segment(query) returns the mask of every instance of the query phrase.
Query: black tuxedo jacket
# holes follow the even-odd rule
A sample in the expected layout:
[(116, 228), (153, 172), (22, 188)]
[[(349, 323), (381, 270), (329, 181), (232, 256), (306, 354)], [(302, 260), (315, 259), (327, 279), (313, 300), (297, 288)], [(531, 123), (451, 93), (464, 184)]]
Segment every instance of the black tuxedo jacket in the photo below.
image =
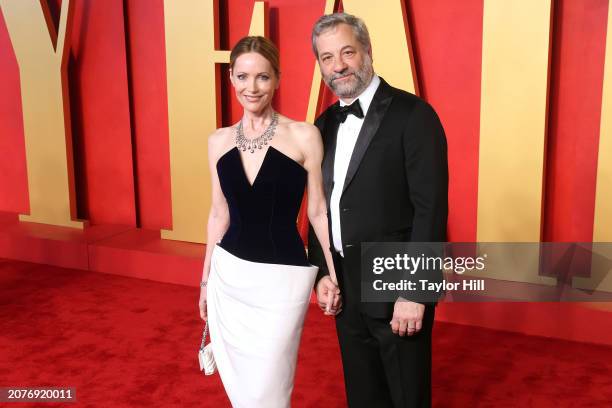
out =
[[(415, 95), (392, 87), (382, 79), (369, 107), (351, 157), (340, 201), (340, 219), (344, 259), (338, 275), (339, 282), (345, 304), (359, 305), (361, 310), (372, 317), (389, 318), (393, 311), (393, 303), (360, 303), (361, 270), (360, 266), (361, 242), (433, 242), (446, 240), (448, 176), (446, 138), (438, 116), (429, 104)], [(333, 184), (334, 162), (337, 132), (339, 123), (331, 105), (315, 122), (322, 135), (324, 144), (324, 156), (322, 166), (324, 188), (328, 206), (330, 242), (334, 253), (329, 206)], [(311, 227), (309, 234), (309, 261), (320, 268), (317, 281), (328, 272), (320, 245)]]

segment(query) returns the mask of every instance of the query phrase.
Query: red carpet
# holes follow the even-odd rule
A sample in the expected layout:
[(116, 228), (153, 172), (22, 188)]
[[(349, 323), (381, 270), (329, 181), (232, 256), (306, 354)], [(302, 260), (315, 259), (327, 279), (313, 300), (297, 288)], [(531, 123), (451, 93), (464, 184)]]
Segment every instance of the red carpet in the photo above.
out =
[[(0, 386), (76, 386), (77, 404), (8, 404), (4, 406), (136, 407), (229, 407), (218, 376), (205, 377), (198, 372), (196, 356), (202, 326), (196, 307), (198, 292), (196, 288), (103, 274), (0, 259)], [(440, 407), (612, 407), (612, 348), (523, 335), (438, 322), (434, 334), (434, 406)], [(308, 315), (300, 352), (293, 403), (293, 407), (344, 407), (345, 402), (339, 352), (332, 321), (313, 308)]]

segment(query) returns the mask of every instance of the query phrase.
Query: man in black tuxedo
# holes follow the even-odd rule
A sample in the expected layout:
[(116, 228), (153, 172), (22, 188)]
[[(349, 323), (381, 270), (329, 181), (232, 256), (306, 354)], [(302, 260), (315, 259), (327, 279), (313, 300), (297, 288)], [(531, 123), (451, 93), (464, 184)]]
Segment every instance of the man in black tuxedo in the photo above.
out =
[[(423, 242), (446, 241), (448, 175), (446, 138), (439, 119), (430, 105), (414, 95), (392, 87), (374, 73), (369, 35), (363, 20), (344, 13), (322, 16), (314, 26), (312, 35), (313, 47), (324, 81), (340, 100), (325, 111), (315, 122), (321, 132), (325, 148), (322, 169), (329, 216), (331, 249), (342, 298), (341, 310), (336, 316), (336, 326), (341, 350), (348, 403), (350, 407), (429, 407), (431, 403), (431, 336), (436, 304), (421, 304), (400, 297), (395, 303), (362, 302), (360, 296), (361, 275), (360, 262), (360, 242)], [(311, 228), (309, 256), (312, 263), (320, 266), (316, 289), (319, 305), (325, 309), (329, 292), (337, 289), (327, 273), (321, 248)]]

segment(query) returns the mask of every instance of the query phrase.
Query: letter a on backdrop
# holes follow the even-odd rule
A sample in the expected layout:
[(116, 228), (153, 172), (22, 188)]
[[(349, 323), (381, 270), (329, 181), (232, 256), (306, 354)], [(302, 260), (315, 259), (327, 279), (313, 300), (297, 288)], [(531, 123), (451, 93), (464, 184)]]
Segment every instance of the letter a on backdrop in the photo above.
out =
[[(404, 3), (400, 0), (382, 0), (375, 2), (368, 0), (342, 0), (343, 11), (363, 18), (366, 24), (371, 38), (373, 59), (376, 72), (393, 86), (414, 93), (418, 93), (417, 80), (414, 67), (411, 41)], [(306, 120), (312, 123), (315, 119), (320, 99), (321, 81), (321, 74), (316, 64), (314, 71)], [(335, 0), (326, 0), (324, 14), (330, 14), (338, 10), (339, 2)]]

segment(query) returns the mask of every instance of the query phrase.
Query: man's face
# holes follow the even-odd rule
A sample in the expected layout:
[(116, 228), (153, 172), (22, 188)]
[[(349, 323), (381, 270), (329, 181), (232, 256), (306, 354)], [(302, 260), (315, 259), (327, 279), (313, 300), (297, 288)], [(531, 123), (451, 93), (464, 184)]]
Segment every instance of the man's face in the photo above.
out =
[(343, 99), (354, 99), (368, 86), (373, 75), (372, 58), (357, 39), (351, 27), (345, 24), (340, 24), (335, 27), (323, 32), (315, 41), (318, 53), (318, 62), (324, 81), (334, 92), (337, 96)]

